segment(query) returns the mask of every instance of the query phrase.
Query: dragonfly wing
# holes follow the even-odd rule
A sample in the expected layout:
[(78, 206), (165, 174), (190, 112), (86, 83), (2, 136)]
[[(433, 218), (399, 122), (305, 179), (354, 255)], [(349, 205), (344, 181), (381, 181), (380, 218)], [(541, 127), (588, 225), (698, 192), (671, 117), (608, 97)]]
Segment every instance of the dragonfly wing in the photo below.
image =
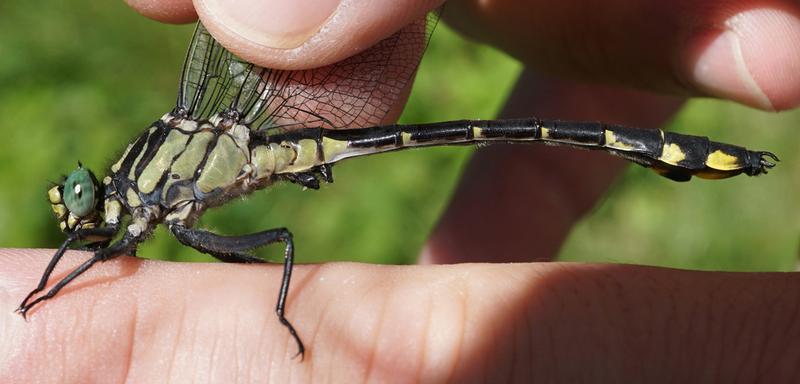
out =
[(283, 131), (312, 127), (343, 128), (363, 127), (380, 124), (403, 93), (414, 74), (438, 19), (438, 11), (434, 11), (363, 52), (337, 63), (315, 69), (294, 71), (278, 70), (256, 66), (240, 59), (225, 49), (198, 23), (184, 65), (175, 113), (197, 120), (207, 119), (218, 113), (232, 113), (241, 122), (255, 129)]

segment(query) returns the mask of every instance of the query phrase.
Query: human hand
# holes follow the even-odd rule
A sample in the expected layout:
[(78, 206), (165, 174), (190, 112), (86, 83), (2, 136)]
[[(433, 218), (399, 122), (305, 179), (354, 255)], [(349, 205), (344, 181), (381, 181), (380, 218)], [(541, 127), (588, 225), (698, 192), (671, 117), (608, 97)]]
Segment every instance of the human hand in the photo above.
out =
[[(548, 263), (518, 264), (469, 264), (430, 266), (384, 266), (344, 263), (296, 266), (287, 312), (309, 347), (304, 362), (292, 358), (297, 347), (271, 311), (280, 279), (281, 266), (192, 263), (168, 263), (124, 257), (94, 267), (52, 301), (33, 310), (27, 323), (9, 310), (0, 315), (0, 382), (112, 383), (117, 382), (412, 382), (537, 382), (541, 381), (638, 382), (744, 381), (795, 382), (800, 349), (800, 329), (793, 316), (800, 302), (800, 278), (795, 274), (758, 274), (695, 272), (633, 266)], [(51, 252), (7, 250), (0, 252), (0, 306), (14, 308), (37, 280)], [(60, 277), (87, 257), (85, 253), (69, 252), (55, 274)]]
[[(551, 294), (557, 291), (553, 285), (549, 284), (551, 280), (545, 280), (546, 282), (522, 293), (518, 303), (521, 304), (526, 316), (529, 315), (546, 317), (558, 325), (563, 325), (563, 337), (557, 338), (559, 346), (564, 346), (566, 354), (557, 356), (553, 354), (553, 361), (559, 361), (558, 367), (563, 367), (563, 371), (549, 373), (546, 369), (535, 366), (533, 359), (524, 360), (524, 354), (520, 352), (516, 356), (523, 356), (520, 364), (515, 364), (515, 367), (529, 366), (537, 369), (531, 371), (531, 374), (551, 374), (550, 378), (570, 378), (566, 375), (590, 371), (585, 368), (588, 361), (599, 366), (593, 373), (605, 368), (611, 377), (621, 377), (622, 379), (629, 376), (624, 376), (625, 372), (632, 372), (632, 374), (654, 374), (671, 370), (671, 372), (689, 372), (688, 369), (680, 370), (681, 367), (685, 368), (702, 357), (695, 359), (686, 358), (686, 353), (672, 361), (664, 363), (664, 371), (653, 370), (646, 372), (637, 371), (628, 367), (628, 371), (625, 370), (625, 363), (646, 365), (646, 362), (664, 362), (663, 355), (655, 354), (656, 357), (650, 357), (641, 353), (625, 353), (623, 348), (615, 347), (612, 343), (598, 343), (593, 345), (604, 345), (603, 359), (596, 359), (596, 354), (584, 359), (576, 358), (575, 353), (590, 353), (592, 350), (586, 347), (591, 344), (594, 339), (582, 336), (575, 336), (581, 327), (591, 327), (591, 334), (597, 337), (615, 338), (614, 341), (619, 341), (623, 343), (641, 340), (636, 333), (623, 334), (620, 338), (615, 337), (627, 329), (624, 329), (616, 333), (600, 326), (599, 320), (606, 319), (615, 313), (607, 309), (615, 307), (615, 302), (618, 308), (629, 308), (629, 307), (621, 307), (622, 298), (611, 298), (606, 305), (598, 305), (605, 301), (598, 300), (597, 312), (595, 318), (588, 313), (590, 308), (586, 306), (593, 302), (589, 300), (595, 296), (590, 295), (596, 286), (585, 289), (585, 294), (577, 285), (584, 276), (573, 268), (582, 268), (580, 265), (544, 265), (544, 264), (525, 265), (506, 265), (506, 266), (455, 266), (455, 267), (436, 267), (435, 269), (420, 268), (413, 269), (413, 273), (402, 273), (404, 268), (415, 268), (415, 267), (365, 267), (365, 266), (345, 265), (347, 268), (343, 268), (341, 265), (331, 265), (321, 269), (329, 269), (332, 277), (329, 278), (325, 275), (326, 279), (322, 282), (322, 288), (313, 291), (318, 293), (341, 293), (347, 295), (348, 292), (342, 292), (339, 288), (350, 286), (342, 283), (342, 276), (350, 276), (357, 280), (360, 277), (373, 277), (376, 280), (370, 280), (364, 284), (372, 287), (371, 283), (377, 281), (373, 287), (377, 287), (380, 283), (396, 282), (410, 285), (403, 285), (408, 290), (411, 284), (420, 284), (420, 290), (414, 292), (414, 295), (432, 300), (443, 292), (451, 293), (457, 286), (449, 286), (444, 283), (439, 287), (432, 282), (445, 281), (466, 273), (458, 268), (471, 268), (467, 274), (468, 278), (463, 278), (481, 287), (475, 291), (483, 292), (484, 290), (501, 289), (493, 292), (488, 292), (489, 296), (471, 295), (464, 302), (478, 310), (463, 317), (473, 324), (489, 326), (522, 324), (514, 321), (519, 313), (505, 309), (496, 313), (479, 304), (501, 300), (507, 301), (513, 295), (508, 292), (522, 289), (523, 292), (526, 288), (520, 288), (519, 284), (535, 286), (541, 276), (548, 276), (548, 270), (552, 268), (563, 268), (566, 276), (570, 275), (578, 276), (576, 279), (557, 278), (553, 279), (558, 282), (567, 282), (563, 284), (563, 290), (573, 289), (576, 292), (575, 297), (585, 297), (588, 299), (581, 302), (582, 306), (573, 310), (554, 315), (541, 308), (530, 303), (542, 297), (569, 308), (569, 302), (564, 299), (564, 295)], [(458, 247), (469, 248), (466, 244), (471, 244), (460, 236), (459, 230), (465, 229), (462, 220), (461, 225), (457, 223), (448, 223), (447, 216), (442, 222), (426, 253), (426, 260), (430, 262), (448, 262), (464, 261), (463, 260), (515, 260), (517, 256), (520, 260), (529, 260), (533, 258), (545, 258), (551, 254), (544, 246), (552, 244), (553, 250), (561, 243), (557, 236), (565, 234), (571, 224), (579, 216), (582, 208), (592, 204), (595, 194), (600, 194), (608, 180), (613, 177), (615, 169), (619, 167), (619, 163), (613, 161), (598, 160), (594, 157), (581, 157), (587, 154), (576, 154), (573, 161), (570, 155), (561, 165), (567, 169), (574, 166), (576, 172), (571, 174), (571, 180), (567, 180), (563, 185), (582, 192), (582, 195), (586, 195), (575, 200), (574, 196), (567, 196), (566, 200), (562, 196), (567, 188), (551, 193), (551, 197), (554, 195), (556, 200), (560, 200), (560, 204), (554, 204), (555, 207), (564, 210), (561, 212), (547, 212), (547, 210), (556, 210), (544, 202), (550, 201), (539, 199), (535, 193), (541, 193), (536, 190), (526, 195), (523, 192), (530, 192), (529, 188), (519, 188), (517, 183), (510, 185), (518, 189), (512, 193), (502, 195), (500, 200), (510, 201), (520, 196), (544, 206), (544, 209), (537, 208), (534, 211), (542, 217), (542, 222), (527, 223), (526, 228), (512, 224), (518, 222), (517, 220), (508, 220), (508, 217), (503, 221), (502, 210), (491, 209), (494, 216), (485, 220), (482, 216), (481, 224), (492, 224), (495, 217), (499, 222), (507, 225), (503, 227), (491, 227), (502, 229), (501, 232), (512, 238), (513, 234), (506, 232), (510, 226), (511, 228), (518, 228), (528, 234), (528, 237), (522, 237), (528, 241), (531, 238), (531, 233), (541, 234), (543, 230), (554, 232), (543, 237), (544, 241), (536, 241), (534, 245), (536, 249), (532, 249), (529, 241), (521, 249), (513, 249), (506, 252), (496, 252), (496, 254), (477, 252), (475, 249), (467, 249), (468, 252), (460, 252)], [(793, 282), (790, 276), (779, 275), (787, 278), (786, 286), (781, 286), (779, 289), (770, 289), (767, 283), (770, 279), (775, 279), (775, 276), (769, 276), (760, 280), (751, 275), (729, 275), (737, 278), (730, 280), (722, 279), (722, 275), (704, 274), (703, 273), (676, 272), (655, 269), (645, 269), (649, 271), (656, 271), (656, 273), (674, 272), (678, 274), (686, 274), (685, 279), (667, 279), (659, 281), (664, 284), (654, 284), (654, 286), (637, 285), (632, 282), (636, 280), (637, 274), (628, 267), (608, 266), (608, 270), (604, 270), (605, 267), (590, 267), (597, 268), (610, 277), (607, 282), (621, 282), (623, 285), (622, 291), (626, 293), (644, 292), (639, 290), (650, 288), (655, 296), (631, 301), (637, 304), (649, 304), (653, 306), (645, 309), (653, 311), (646, 314), (638, 312), (622, 311), (624, 315), (621, 315), (626, 321), (636, 317), (647, 317), (651, 319), (663, 318), (665, 313), (657, 311), (669, 309), (673, 299), (667, 299), (671, 296), (677, 304), (693, 303), (697, 308), (706, 308), (709, 305), (718, 303), (716, 293), (713, 295), (714, 303), (709, 299), (708, 302), (690, 301), (700, 293), (706, 293), (722, 287), (737, 287), (737, 289), (747, 289), (748, 291), (761, 292), (753, 295), (756, 296), (749, 305), (737, 303), (736, 312), (729, 320), (738, 325), (737, 319), (745, 320), (752, 319), (755, 321), (766, 319), (747, 318), (749, 311), (754, 313), (767, 313), (780, 319), (784, 318), (782, 315), (792, 308), (790, 305), (797, 301), (792, 298), (788, 298), (786, 306), (772, 312), (759, 312), (766, 308), (752, 303), (763, 299), (762, 304), (771, 298), (778, 298), (782, 294), (780, 291), (792, 292)], [(586, 114), (586, 119), (608, 120), (626, 123), (631, 125), (654, 126), (660, 122), (646, 123), (647, 120), (659, 120), (658, 116), (662, 116), (661, 119), (667, 118), (670, 108), (673, 108), (677, 101), (655, 96), (644, 96), (631, 91), (628, 97), (615, 97), (623, 91), (611, 89), (607, 87), (600, 87), (608, 92), (604, 98), (609, 100), (591, 100), (594, 104), (590, 106), (599, 110), (606, 110), (612, 116), (606, 117), (600, 115), (591, 114), (591, 109), (580, 103), (581, 102), (570, 104), (572, 110), (565, 114), (535, 112), (540, 115), (559, 116), (563, 118), (580, 118), (576, 114)], [(306, 342), (314, 349), (309, 356), (309, 366), (327, 368), (328, 367), (339, 367), (333, 374), (353, 374), (355, 376), (367, 371), (357, 367), (377, 367), (379, 369), (386, 366), (400, 367), (409, 365), (413, 361), (436, 361), (427, 352), (423, 358), (413, 350), (412, 353), (407, 353), (407, 348), (403, 351), (391, 350), (389, 352), (396, 352), (385, 354), (386, 350), (380, 350), (374, 355), (379, 360), (364, 358), (379, 348), (387, 348), (382, 343), (387, 340), (394, 341), (388, 336), (376, 333), (365, 337), (362, 340), (375, 341), (374, 348), (357, 348), (355, 352), (346, 356), (340, 356), (340, 353), (335, 350), (326, 350), (323, 341)], [(491, 343), (485, 341), (491, 337), (491, 342), (498, 340), (510, 341), (513, 339), (509, 337), (504, 338), (502, 332), (495, 334), (483, 331), (486, 327), (475, 327), (476, 331), (463, 333), (466, 337), (478, 339), (479, 342), (475, 348), (475, 344), (461, 343), (461, 345), (466, 345), (467, 352), (461, 355), (467, 358), (450, 357), (467, 367), (465, 371), (475, 375), (470, 377), (481, 377), (480, 374), (486, 374), (488, 378), (505, 373), (499, 369), (502, 363), (510, 359), (497, 358), (497, 360), (490, 360), (492, 355), (504, 357), (511, 353), (523, 350), (522, 348), (530, 348), (538, 356), (546, 356), (549, 351), (532, 349), (544, 346), (540, 338), (530, 337), (517, 345), (498, 343), (496, 351), (484, 346)], [(371, 329), (360, 322), (352, 315), (352, 310), (334, 308), (334, 316), (346, 317), (346, 324), (354, 324), (353, 328), (348, 328), (342, 332), (342, 322), (324, 320), (330, 316), (320, 316), (318, 313), (305, 314), (301, 311), (295, 314), (295, 311), (304, 305), (325, 303), (322, 300), (316, 300), (313, 292), (304, 294), (309, 288), (302, 281), (302, 270), (315, 267), (302, 267), (296, 275), (287, 315), (301, 329), (314, 329), (314, 325), (319, 322), (319, 337), (324, 337), (323, 331), (328, 326), (328, 336), (337, 336), (338, 346), (334, 343), (329, 347), (342, 348), (341, 345), (353, 333), (349, 331)], [(533, 114), (535, 111), (549, 110), (541, 109), (535, 110), (527, 104), (535, 100), (552, 98), (554, 94), (535, 90), (530, 85), (534, 83), (539, 87), (543, 87), (552, 91), (560, 92), (573, 98), (580, 98), (588, 88), (597, 88), (597, 87), (574, 84), (566, 84), (562, 81), (544, 80), (527, 73), (525, 79), (516, 94), (534, 94), (532, 98), (516, 97), (505, 114), (519, 114), (519, 113)], [(401, 313), (396, 316), (396, 322), (387, 321), (385, 329), (394, 330), (394, 335), (401, 335), (405, 340), (425, 340), (425, 339), (415, 339), (397, 330), (413, 332), (415, 329), (408, 324), (414, 318), (420, 318), (420, 313), (414, 313), (413, 311), (421, 309), (411, 306), (402, 306), (404, 300), (398, 300), (397, 305), (390, 302), (384, 307)], [(707, 322), (708, 324), (720, 324), (720, 320), (713, 320), (719, 316), (717, 312), (705, 318), (696, 315), (686, 315), (681, 321), (676, 321), (664, 326), (673, 326), (677, 328), (686, 324), (697, 324), (692, 321)], [(89, 295), (89, 301), (111, 296), (111, 297), (121, 297), (121, 295), (105, 292), (96, 288), (85, 287), (85, 289), (77, 289), (74, 294), (77, 301), (77, 294)], [(288, 337), (284, 341), (282, 332), (286, 332), (276, 324), (273, 330), (266, 333), (266, 337), (275, 337), (283, 343), (286, 349), (281, 357), (288, 357), (294, 354)], [(297, 373), (305, 369), (307, 372), (313, 369), (303, 367), (297, 368), (289, 364), (292, 362), (287, 360), (285, 363), (277, 362), (274, 370), (269, 373), (279, 380), (281, 374), (288, 372), (280, 369), (295, 370), (293, 373), (296, 376), (303, 373)], [(46, 320), (55, 319), (64, 314), (54, 310), (51, 312), (46, 309), (50, 304), (43, 307), (38, 315), (40, 323), (39, 327), (44, 327), (43, 323), (57, 324), (57, 320)], [(170, 277), (179, 277), (170, 275), (169, 268), (173, 266), (170, 264), (148, 262), (148, 268), (153, 268), (161, 278), (169, 280)], [(790, 344), (782, 344), (780, 347), (784, 347), (790, 352), (784, 355), (775, 354), (759, 356), (763, 361), (780, 362), (780, 358), (784, 356), (794, 357), (796, 347)], [(388, 284), (392, 289), (382, 289), (382, 290), (365, 288), (361, 292), (362, 297), (365, 291), (374, 292), (377, 298), (384, 299), (399, 290), (401, 295), (404, 291)], [(771, 331), (778, 328), (748, 328), (746, 331), (753, 329), (753, 340), (767, 340)], [(269, 290), (259, 290), (259, 292), (266, 292), (265, 294), (270, 295), (274, 293), (274, 286), (277, 281), (277, 275), (258, 277), (263, 278), (263, 283), (271, 287)], [(227, 287), (228, 283), (240, 275), (225, 272), (217, 276), (220, 286)], [(187, 287), (176, 287), (169, 298), (184, 297), (192, 293)], [(269, 367), (268, 361), (275, 361), (268, 353), (262, 361), (257, 353), (248, 354), (256, 363), (263, 363), (264, 367)], [(276, 274), (275, 269), (269, 267), (224, 266), (239, 271), (239, 268), (249, 271), (264, 269)], [(76, 321), (75, 326), (67, 327), (63, 331), (84, 331), (89, 329), (86, 325), (88, 322)], [(222, 268), (221, 266), (189, 265), (189, 266), (179, 266), (198, 273), (203, 273), (204, 268)], [(263, 316), (263, 322), (252, 322), (260, 326), (270, 326), (271, 311), (256, 314), (257, 316)], [(364, 313), (373, 315), (382, 313), (377, 305), (364, 304)], [(461, 340), (459, 337), (447, 337), (446, 333), (437, 333), (444, 334), (442, 344), (457, 345)], [(22, 340), (35, 340), (45, 333), (40, 331), (44, 328), (36, 328), (35, 326), (31, 328), (32, 335)], [(436, 338), (437, 332), (452, 331), (452, 321), (445, 329), (431, 328), (426, 334)], [(582, 174), (600, 175), (592, 180), (593, 185), (575, 184), (574, 183), (585, 183), (581, 179)], [(118, 263), (107, 263), (103, 268), (124, 268), (124, 266), (131, 262), (129, 258)], [(455, 232), (451, 237), (454, 240), (442, 241), (440, 233), (442, 228)], [(486, 366), (498, 368), (490, 371), (490, 369), (469, 370), (470, 365), (477, 366), (478, 362), (489, 362)], [(482, 241), (481, 244), (492, 243), (497, 237), (485, 232), (483, 238), (472, 238)], [(664, 340), (674, 340), (669, 337), (671, 329), (659, 330), (655, 334)], [(228, 351), (235, 355), (242, 356), (249, 351), (246, 348), (230, 348)], [(623, 108), (612, 108), (611, 111), (603, 107), (609, 103), (620, 106), (630, 107), (632, 102), (637, 107), (620, 111)], [(530, 323), (535, 330), (548, 329), (547, 323), (523, 322), (526, 325)], [(98, 360), (88, 361), (88, 359), (82, 359), (74, 366), (85, 370), (92, 365), (84, 365)], [(410, 377), (400, 375), (411, 370), (387, 371), (387, 377)], [(250, 309), (266, 305), (268, 307), (272, 304), (270, 299), (259, 300), (256, 306), (242, 306)], [(428, 279), (416, 280), (412, 277), (421, 271), (429, 271), (423, 273), (432, 273), (428, 275)], [(423, 368), (419, 371), (431, 375), (426, 377), (437, 378), (437, 370)], [(221, 293), (227, 299), (235, 296), (230, 296), (239, 290), (232, 289), (240, 287), (233, 285), (231, 290), (224, 289), (226, 293)], [(694, 288), (679, 294), (673, 292), (687, 283)], [(646, 331), (653, 330), (653, 322), (643, 321), (640, 326)], [(193, 369), (201, 369), (194, 372), (208, 372), (211, 364), (199, 365)], [(220, 361), (212, 358), (212, 353), (199, 352), (206, 359), (205, 362)], [(722, 356), (718, 358), (727, 362), (737, 361), (733, 354)], [(32, 276), (40, 272), (45, 258), (48, 256), (41, 255), (42, 265), (31, 265), (31, 269), (39, 268)], [(27, 363), (41, 363), (43, 361), (36, 358), (25, 358), (22, 361)], [(730, 301), (723, 300), (725, 303), (735, 303), (736, 295), (730, 294), (724, 298)], [(88, 282), (96, 282), (98, 275), (88, 275), (83, 280)], [(219, 301), (208, 300), (211, 308), (219, 309)], [(331, 365), (322, 364), (312, 359), (330, 359)], [(463, 376), (464, 371), (454, 368), (455, 375), (453, 377), (458, 378)], [(127, 288), (142, 288), (147, 282), (146, 280)], [(504, 148), (502, 151), (490, 148), (490, 151), (495, 150), (497, 157), (507, 153)], [(133, 367), (142, 362), (132, 359), (126, 360)], [(592, 167), (586, 168), (585, 161), (580, 161), (582, 159), (591, 159)], [(499, 164), (520, 164), (519, 161), (500, 161)], [(609, 351), (623, 354), (616, 361)], [(658, 88), (657, 84), (636, 84), (644, 87)], [(211, 350), (208, 345), (199, 345), (197, 350)], [(633, 322), (618, 321), (626, 325), (620, 328), (628, 328)], [(736, 279), (753, 279), (748, 285)], [(529, 271), (528, 275), (523, 273), (517, 275), (515, 271), (524, 270)], [(26, 281), (28, 288), (34, 285), (35, 280)], [(25, 353), (30, 350), (22, 348), (22, 356), (33, 356)], [(714, 351), (725, 351), (724, 343)], [(524, 211), (527, 208), (515, 205), (517, 211)], [(68, 343), (55, 342), (55, 345), (66, 347)], [(356, 295), (351, 298), (355, 303), (358, 299), (365, 299)], [(574, 321), (587, 318), (591, 321), (575, 323)], [(710, 339), (702, 346), (713, 345), (713, 340)], [(76, 354), (74, 357), (94, 356), (88, 353), (84, 355)], [(783, 83), (788, 88), (792, 86), (790, 80)], [(177, 327), (181, 331), (190, 327), (181, 325)], [(15, 341), (9, 345), (19, 346), (22, 342)], [(121, 316), (131, 319), (130, 313), (126, 317), (123, 311), (120, 311)], [(570, 342), (569, 337), (573, 337), (581, 342)], [(411, 346), (426, 345), (426, 343), (411, 343)], [(664, 349), (657, 352), (662, 352), (670, 347), (665, 341)], [(532, 186), (550, 185), (530, 182)], [(706, 280), (714, 282), (712, 285), (703, 285)], [(711, 360), (702, 360), (709, 363), (708, 367), (715, 363)], [(143, 370), (149, 368), (145, 363), (140, 366)], [(460, 209), (451, 209), (449, 212), (462, 212)], [(45, 370), (35, 370), (35, 373), (47, 373)], [(198, 300), (204, 300), (204, 296), (198, 294)], [(691, 351), (692, 345), (682, 345)], [(341, 357), (352, 360), (333, 360)], [(545, 158), (546, 155), (538, 155), (537, 159)], [(17, 317), (9, 320), (22, 322)], [(390, 364), (383, 363), (380, 359), (386, 359)], [(745, 352), (751, 352), (752, 350), (742, 347)], [(252, 377), (265, 377), (256, 373)], [(22, 268), (18, 268), (15, 273), (21, 273)], [(30, 348), (36, 345), (34, 342), (28, 345)], [(110, 308), (117, 303), (112, 303), (106, 307)], [(276, 345), (268, 343), (274, 338), (267, 341), (265, 345)], [(321, 299), (330, 298), (320, 294)], [(152, 299), (155, 306), (159, 300)], [(631, 304), (630, 308), (641, 309)], [(123, 320), (115, 324), (126, 324)], [(183, 378), (178, 372), (174, 376)], [(587, 96), (583, 101), (589, 101), (590, 97)], [(475, 162), (473, 168), (482, 162)], [(466, 204), (467, 207), (475, 207), (475, 205)], [(68, 333), (61, 334), (65, 337), (70, 336)], [(342, 367), (356, 367), (351, 370)], [(656, 377), (670, 377), (663, 374)], [(428, 313), (425, 310), (421, 310), (423, 315)], [(458, 196), (454, 204), (459, 204)], [(645, 280), (650, 276), (639, 277)], [(789, 337), (779, 340), (792, 340)], [(619, 360), (620, 365), (612, 364)], [(468, 180), (478, 180), (477, 178), (468, 178)], [(504, 284), (508, 291), (502, 290)], [(20, 354), (11, 354), (11, 356), (21, 356)], [(721, 362), (715, 367), (725, 365)], [(633, 377), (634, 380), (645, 376)], [(491, 160), (491, 156), (482, 160)], [(18, 332), (11, 332), (12, 335), (17, 335)], [(16, 296), (23, 296), (25, 291)], [(434, 274), (433, 272), (439, 271), (441, 274)], [(674, 348), (682, 351), (680, 346)], [(81, 302), (73, 302), (73, 306)], [(593, 376), (602, 380), (601, 376)], [(304, 320), (310, 321), (309, 323), (303, 323)], [(399, 357), (400, 352), (406, 353)], [(334, 366), (333, 363), (339, 363), (340, 365)], [(495, 165), (497, 163), (482, 163)], [(109, 325), (115, 325), (110, 320)], [(381, 376), (375, 376), (380, 381)], [(497, 250), (494, 246), (489, 249)], [(530, 363), (527, 366), (523, 364), (526, 362)], [(515, 371), (520, 373), (522, 368)], [(505, 169), (490, 167), (491, 169)], [(112, 285), (116, 284), (116, 277)], [(513, 286), (509, 283), (518, 283)], [(338, 280), (333, 278), (338, 275)], [(71, 306), (66, 308), (76, 309)], [(223, 323), (220, 328), (225, 328)], [(573, 92), (577, 89), (581, 92)], [(553, 108), (559, 108), (558, 106), (552, 106)], [(477, 156), (489, 156), (481, 154)], [(511, 180), (519, 181), (519, 178)], [(438, 301), (434, 303), (440, 306)], [(75, 316), (77, 312), (71, 312)], [(171, 319), (165, 316), (165, 320)], [(574, 364), (562, 364), (562, 362)], [(96, 273), (103, 273), (102, 270)], [(36, 310), (33, 314), (36, 317)], [(482, 317), (489, 317), (483, 320)], [(672, 329), (673, 332), (679, 329)], [(518, 105), (517, 109), (513, 105)], [(635, 121), (645, 121), (645, 123)], [(564, 159), (563, 154), (560, 159)], [(536, 291), (531, 295), (526, 295)], [(239, 312), (229, 312), (239, 314)], [(151, 369), (158, 370), (157, 367)], [(81, 288), (80, 284), (76, 287)], [(31, 322), (38, 321), (33, 319)], [(657, 111), (655, 115), (652, 112)], [(546, 175), (552, 178), (552, 175)], [(256, 304), (251, 302), (247, 304)], [(55, 338), (57, 340), (66, 340)], [(574, 347), (574, 350), (568, 347)]]

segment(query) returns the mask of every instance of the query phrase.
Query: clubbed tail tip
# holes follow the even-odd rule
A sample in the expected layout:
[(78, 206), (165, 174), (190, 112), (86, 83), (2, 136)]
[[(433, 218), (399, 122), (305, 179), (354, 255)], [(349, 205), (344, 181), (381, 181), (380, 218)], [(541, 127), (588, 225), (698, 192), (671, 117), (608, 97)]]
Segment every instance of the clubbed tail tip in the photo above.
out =
[(773, 168), (780, 159), (773, 153), (766, 151), (757, 152), (758, 156), (758, 165), (756, 170), (755, 175), (762, 174), (767, 174), (769, 169)]

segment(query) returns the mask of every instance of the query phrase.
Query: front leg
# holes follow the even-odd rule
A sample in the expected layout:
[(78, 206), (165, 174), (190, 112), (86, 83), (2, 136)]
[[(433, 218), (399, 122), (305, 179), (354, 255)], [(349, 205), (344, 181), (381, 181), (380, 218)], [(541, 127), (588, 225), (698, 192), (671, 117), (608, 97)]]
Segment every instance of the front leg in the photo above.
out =
[[(52, 273), (66, 251), (73, 242), (89, 239), (96, 240), (91, 244), (107, 244), (113, 236), (118, 232), (119, 225), (105, 227), (84, 229), (80, 229), (70, 233), (51, 259), (41, 277), (37, 287), (28, 294), (16, 310), (24, 317), (27, 311), (37, 302), (41, 300), (28, 304), (29, 300), (36, 294), (42, 291), (45, 287)], [(99, 247), (91, 250), (96, 252), (103, 248)]]
[(27, 296), (16, 310), (19, 313), (25, 318), (30, 309), (39, 303), (50, 299), (57, 295), (61, 289), (93, 266), (96, 262), (103, 262), (124, 254), (133, 252), (141, 239), (126, 233), (122, 239), (106, 248), (101, 248), (95, 251), (93, 256), (72, 271), (65, 277), (59, 281), (45, 294), (29, 302), (33, 295), (43, 290), (49, 277), (57, 263), (63, 255), (70, 240), (66, 241), (53, 257), (41, 279), (39, 286), (35, 289)]
[(285, 242), (283, 277), (276, 306), (276, 313), (279, 320), (288, 330), (298, 345), (298, 355), (303, 357), (305, 348), (294, 327), (284, 316), (286, 301), (293, 267), (294, 247), (291, 233), (285, 228), (272, 229), (247, 235), (235, 236), (222, 236), (206, 231), (188, 228), (179, 224), (169, 224), (169, 229), (182, 244), (189, 246), (199, 251), (210, 255), (224, 262), (243, 263), (264, 263), (262, 259), (250, 255), (243, 252), (278, 242)]

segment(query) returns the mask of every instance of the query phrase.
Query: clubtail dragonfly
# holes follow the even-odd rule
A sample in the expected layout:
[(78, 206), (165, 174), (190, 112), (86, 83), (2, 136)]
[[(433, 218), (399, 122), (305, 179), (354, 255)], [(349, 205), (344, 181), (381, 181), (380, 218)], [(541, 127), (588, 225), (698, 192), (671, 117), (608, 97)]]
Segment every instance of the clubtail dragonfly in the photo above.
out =
[[(602, 151), (650, 168), (670, 179), (687, 182), (692, 176), (715, 179), (744, 174), (752, 176), (767, 172), (778, 158), (770, 152), (755, 151), (694, 136), (591, 122), (573, 122), (535, 119), (495, 120), (466, 120), (414, 125), (379, 125), (389, 112), (385, 106), (399, 99), (415, 71), (438, 16), (432, 14), (379, 43), (376, 47), (331, 66), (305, 71), (284, 71), (260, 67), (243, 61), (220, 46), (199, 22), (195, 31), (183, 67), (176, 106), (132, 142), (102, 180), (81, 165), (62, 182), (47, 191), (51, 206), (66, 237), (48, 264), (37, 287), (28, 294), (16, 310), (24, 317), (36, 305), (55, 296), (64, 287), (95, 264), (126, 254), (132, 255), (158, 224), (164, 224), (180, 242), (227, 263), (263, 263), (261, 259), (247, 252), (278, 241), (285, 244), (282, 280), (276, 306), (277, 317), (294, 338), (301, 356), (305, 346), (284, 313), (294, 260), (294, 245), (291, 232), (283, 227), (241, 236), (224, 236), (192, 227), (205, 210), (284, 180), (306, 188), (319, 189), (320, 181), (333, 182), (331, 165), (343, 159), (415, 147), (485, 143), (542, 143)], [(42, 294), (56, 265), (70, 246), (80, 242), (94, 254)]]

